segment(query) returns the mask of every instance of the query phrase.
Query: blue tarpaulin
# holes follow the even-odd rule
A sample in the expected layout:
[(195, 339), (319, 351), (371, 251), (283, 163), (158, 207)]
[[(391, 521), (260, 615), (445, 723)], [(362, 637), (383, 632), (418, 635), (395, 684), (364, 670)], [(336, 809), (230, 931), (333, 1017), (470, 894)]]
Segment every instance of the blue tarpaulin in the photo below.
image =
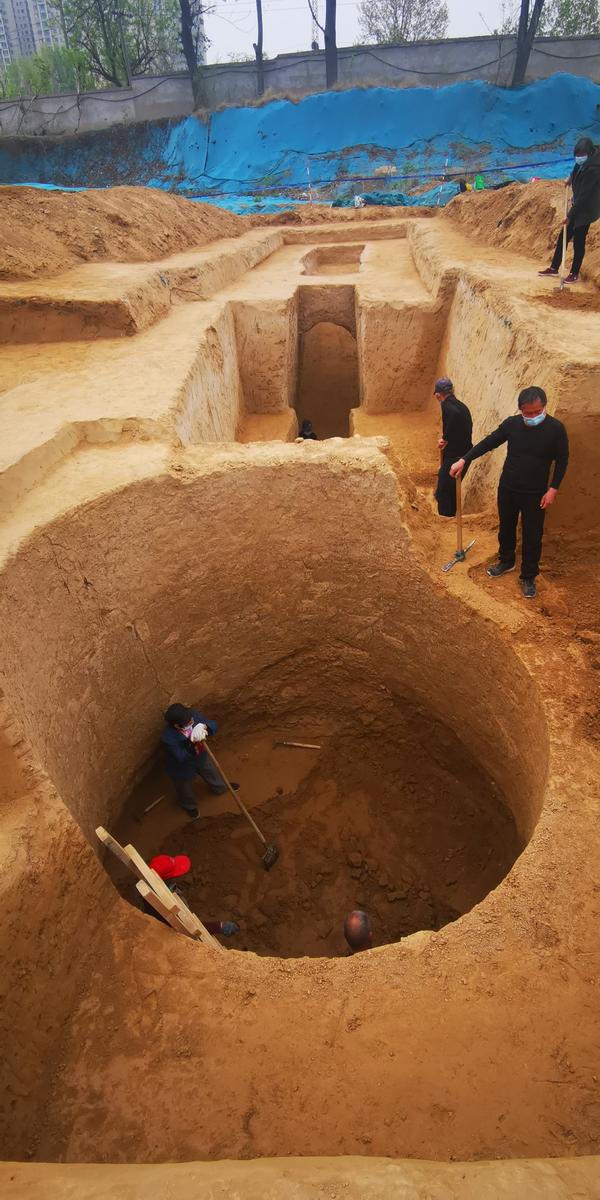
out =
[(414, 203), (410, 190), (430, 181), (434, 197), (443, 177), (471, 179), (480, 171), (489, 183), (504, 179), (557, 178), (566, 175), (577, 135), (585, 133), (600, 141), (600, 86), (587, 79), (566, 74), (558, 75), (513, 91), (478, 82), (463, 82), (440, 88), (364, 88), (314, 94), (297, 102), (277, 100), (258, 106), (229, 108), (214, 114), (126, 127), (117, 126), (91, 134), (59, 139), (25, 138), (0, 143), (0, 183), (32, 182), (72, 187), (100, 187), (118, 184), (146, 184), (243, 212), (257, 208), (274, 209), (311, 198), (325, 203), (380, 191), (402, 195)]

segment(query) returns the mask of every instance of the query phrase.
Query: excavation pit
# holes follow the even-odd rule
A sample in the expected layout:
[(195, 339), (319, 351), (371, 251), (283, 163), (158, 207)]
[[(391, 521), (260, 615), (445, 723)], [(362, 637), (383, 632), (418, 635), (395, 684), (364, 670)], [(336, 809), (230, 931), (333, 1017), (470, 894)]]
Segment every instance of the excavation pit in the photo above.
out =
[(310, 251), (302, 260), (302, 274), (311, 276), (326, 275), (341, 275), (352, 274), (360, 270), (362, 256), (365, 249), (365, 244), (351, 244), (344, 244), (320, 246)]
[[(155, 771), (136, 790), (119, 827), (119, 838), (169, 854), (188, 853), (194, 865), (182, 888), (191, 907), (207, 919), (234, 919), (242, 928), (231, 947), (279, 957), (341, 956), (346, 950), (341, 928), (346, 914), (355, 908), (366, 909), (372, 921), (374, 947), (397, 941), (419, 930), (438, 930), (468, 911), (502, 880), (523, 848), (511, 811), (492, 780), (448, 728), (404, 696), (392, 695), (385, 686), (349, 678), (346, 691), (361, 698), (361, 712), (355, 715), (344, 705), (341, 685), (329, 717), (291, 729), (254, 728), (218, 739), (223, 747), (215, 750), (228, 775), (242, 784), (242, 796), (268, 838), (279, 846), (280, 860), (267, 875), (261, 864), (262, 847), (248, 823), (240, 816), (230, 795), (213, 798), (199, 778), (196, 789), (202, 819), (190, 823), (173, 804), (172, 787)], [(166, 798), (144, 818), (142, 829), (132, 818), (161, 794)], [(318, 751), (275, 745), (288, 740), (318, 744)], [(306, 675), (309, 692), (311, 663), (299, 661), (295, 668)], [(132, 899), (132, 885), (127, 881), (123, 895)]]

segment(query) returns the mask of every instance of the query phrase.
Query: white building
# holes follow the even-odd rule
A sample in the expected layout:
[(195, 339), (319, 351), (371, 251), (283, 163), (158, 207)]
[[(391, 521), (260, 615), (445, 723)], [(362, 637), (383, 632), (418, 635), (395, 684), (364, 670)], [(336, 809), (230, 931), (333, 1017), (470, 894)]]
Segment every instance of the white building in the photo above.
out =
[(0, 65), (5, 65), (17, 57), (28, 57), (44, 46), (63, 45), (63, 38), (55, 17), (46, 0), (0, 0)]

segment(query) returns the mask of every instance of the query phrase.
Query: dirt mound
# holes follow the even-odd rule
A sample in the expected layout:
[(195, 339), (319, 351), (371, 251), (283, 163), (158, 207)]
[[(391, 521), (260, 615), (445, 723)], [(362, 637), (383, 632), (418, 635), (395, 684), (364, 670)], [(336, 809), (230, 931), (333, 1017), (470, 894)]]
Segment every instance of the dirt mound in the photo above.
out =
[[(503, 247), (539, 260), (540, 266), (547, 266), (561, 225), (564, 200), (564, 186), (558, 182), (540, 181), (526, 185), (514, 184), (496, 191), (472, 192), (458, 195), (444, 211), (442, 219), (450, 221), (475, 238), (489, 245)], [(600, 287), (600, 223), (596, 223), (590, 229), (582, 276)], [(571, 254), (570, 248), (567, 255), (567, 263), (570, 268)]]
[(425, 207), (392, 208), (384, 206), (366, 206), (362, 208), (333, 208), (329, 205), (297, 206), (290, 210), (267, 214), (257, 214), (252, 217), (252, 224), (260, 226), (300, 225), (321, 224), (329, 222), (339, 223), (344, 222), (399, 219), (405, 217), (428, 217), (436, 214), (437, 210)]
[(140, 187), (118, 187), (96, 192), (50, 192), (28, 187), (2, 187), (0, 191), (0, 202), (3, 218), (3, 243), (0, 252), (0, 280), (25, 279), (56, 274), (82, 262), (101, 260), (136, 262), (152, 260), (223, 237), (235, 236), (248, 228), (248, 220), (213, 206), (181, 199), (159, 190)]

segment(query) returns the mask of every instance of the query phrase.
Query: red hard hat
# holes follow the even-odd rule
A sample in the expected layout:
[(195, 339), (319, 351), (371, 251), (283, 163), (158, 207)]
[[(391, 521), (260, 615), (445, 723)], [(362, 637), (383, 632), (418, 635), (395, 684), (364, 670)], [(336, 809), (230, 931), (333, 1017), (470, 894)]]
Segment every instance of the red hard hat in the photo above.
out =
[(191, 861), (189, 857), (185, 855), (171, 856), (164, 854), (156, 856), (150, 860), (149, 866), (153, 870), (164, 880), (175, 878), (185, 875), (191, 868)]

